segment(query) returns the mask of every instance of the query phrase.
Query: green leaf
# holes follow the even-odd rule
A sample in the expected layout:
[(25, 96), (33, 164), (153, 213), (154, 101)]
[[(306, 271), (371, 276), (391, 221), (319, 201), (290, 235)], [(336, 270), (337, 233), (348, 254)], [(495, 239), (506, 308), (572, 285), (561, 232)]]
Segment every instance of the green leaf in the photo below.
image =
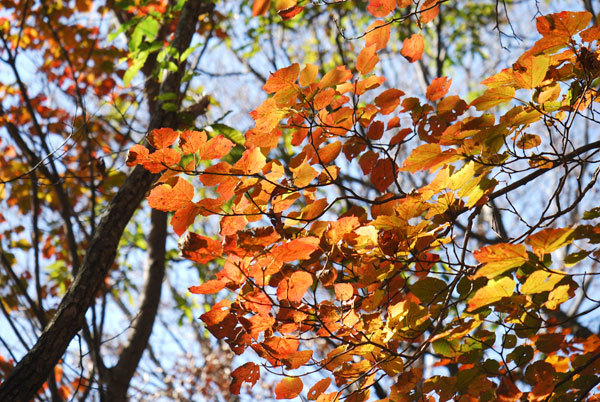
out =
[(213, 123), (210, 127), (217, 133), (222, 135), (233, 142), (237, 145), (243, 146), (245, 142), (245, 138), (243, 134), (239, 131), (231, 127), (224, 124), (218, 123)]

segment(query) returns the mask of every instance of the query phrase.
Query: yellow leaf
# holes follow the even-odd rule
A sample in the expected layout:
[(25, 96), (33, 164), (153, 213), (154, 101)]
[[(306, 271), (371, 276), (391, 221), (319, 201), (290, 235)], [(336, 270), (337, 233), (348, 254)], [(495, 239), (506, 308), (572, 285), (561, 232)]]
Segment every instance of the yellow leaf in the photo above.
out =
[(497, 280), (489, 280), (486, 286), (476, 291), (474, 295), (469, 301), (467, 310), (469, 312), (496, 302), (505, 297), (512, 296), (515, 286), (514, 280), (508, 277), (503, 277)]

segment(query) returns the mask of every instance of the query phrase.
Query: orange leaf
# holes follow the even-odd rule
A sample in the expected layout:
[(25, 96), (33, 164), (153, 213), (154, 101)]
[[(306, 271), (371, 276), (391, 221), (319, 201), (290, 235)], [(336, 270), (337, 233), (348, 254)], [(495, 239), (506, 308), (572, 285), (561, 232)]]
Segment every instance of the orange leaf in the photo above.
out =
[(319, 238), (315, 237), (305, 237), (303, 238), (295, 239), (274, 248), (271, 252), (273, 258), (284, 263), (288, 263), (297, 260), (306, 260), (315, 250), (319, 249)]
[(315, 156), (315, 158), (318, 162), (325, 165), (331, 162), (336, 159), (340, 152), (343, 145), (338, 141), (334, 142), (329, 144), (323, 147), (318, 150), (318, 160)]
[(526, 89), (532, 89), (538, 87), (544, 80), (549, 67), (550, 60), (548, 56), (533, 56), (529, 54), (526, 57), (519, 59), (513, 68), (514, 80), (519, 87)]
[(193, 286), (188, 288), (189, 291), (194, 294), (212, 294), (217, 293), (225, 287), (225, 282), (218, 280), (210, 280), (198, 286)]
[(526, 251), (526, 247), (522, 244), (502, 243), (488, 246), (474, 252), (473, 255), (480, 263), (486, 264), (478, 270), (473, 278), (485, 277), (491, 279), (513, 268), (519, 267), (529, 259)]
[(434, 79), (427, 89), (426, 94), (427, 99), (433, 102), (440, 99), (445, 96), (448, 92), (452, 83), (452, 79), (448, 79), (447, 77), (440, 77), (435, 79)]
[(486, 110), (498, 105), (512, 101), (515, 95), (515, 89), (511, 87), (495, 87), (487, 90), (482, 95), (471, 102), (470, 106), (475, 106), (477, 110), (481, 111)]
[(153, 173), (157, 173), (162, 171), (178, 163), (181, 158), (181, 154), (177, 150), (170, 148), (164, 148), (155, 151), (148, 156), (147, 160), (143, 162), (144, 168)]
[(253, 6), (252, 8), (253, 16), (256, 16), (263, 15), (268, 11), (270, 4), (270, 0), (254, 0)]
[(560, 36), (569, 38), (587, 27), (592, 17), (592, 15), (588, 12), (574, 12), (564, 11), (559, 13), (542, 16), (536, 19), (536, 26), (539, 33), (543, 36)]
[(345, 301), (349, 300), (353, 297), (354, 293), (354, 289), (352, 285), (353, 284), (345, 283), (338, 283), (334, 285), (335, 295), (337, 300), (341, 301)]
[(287, 370), (295, 369), (299, 368), (308, 362), (312, 358), (313, 352), (312, 350), (304, 350), (295, 352), (287, 358), (283, 360)]
[(319, 88), (324, 89), (329, 87), (333, 87), (352, 78), (352, 72), (344, 66), (340, 66), (326, 73), (319, 83)]
[(200, 208), (195, 203), (191, 202), (189, 204), (181, 208), (177, 209), (171, 220), (171, 224), (173, 228), (175, 233), (180, 236), (188, 229), (188, 227), (194, 223), (196, 217), (200, 212)]
[(266, 159), (259, 148), (254, 147), (244, 151), (241, 159), (232, 167), (232, 171), (239, 172), (247, 175), (251, 175), (260, 172), (266, 164)]
[(129, 149), (126, 164), (130, 167), (140, 164), (147, 161), (150, 151), (144, 146), (139, 144), (135, 144)]
[(213, 239), (195, 234), (197, 233), (189, 232), (179, 240), (178, 245), (182, 257), (204, 264), (222, 255), (222, 247), (221, 243)]
[(278, 70), (274, 73), (270, 75), (262, 89), (268, 93), (273, 93), (278, 91), (289, 86), (293, 86), (299, 74), (300, 68), (298, 63), (295, 63), (287, 67)]
[(299, 340), (295, 337), (282, 337), (272, 336), (264, 341), (262, 345), (266, 350), (270, 352), (273, 357), (279, 360), (286, 359), (293, 355), (298, 349), (299, 345)]
[(309, 400), (315, 400), (324, 392), (325, 392), (331, 383), (331, 378), (326, 378), (317, 382), (308, 392), (307, 396)]
[(301, 302), (303, 297), (306, 292), (313, 284), (313, 278), (311, 274), (303, 271), (298, 271), (291, 274), (290, 278), (286, 278), (280, 282), (277, 291), (277, 296), (278, 300), (288, 300), (291, 302)]
[(399, 104), (400, 102), (400, 97), (404, 96), (404, 92), (400, 90), (396, 89), (388, 89), (383, 92), (375, 98), (375, 102), (376, 106), (380, 108), (380, 114), (386, 115), (392, 113)]
[(367, 47), (375, 44), (375, 50), (380, 50), (386, 47), (390, 37), (390, 25), (385, 25), (385, 21), (378, 20), (369, 25), (366, 31), (365, 38), (365, 43)]
[(240, 394), (242, 384), (245, 382), (250, 383), (252, 387), (258, 381), (260, 377), (260, 373), (259, 366), (253, 362), (249, 362), (235, 369), (231, 374), (233, 379), (229, 388), (230, 392), (236, 395)]
[(297, 397), (301, 392), (303, 388), (303, 384), (301, 379), (296, 377), (290, 378), (283, 378), (280, 383), (277, 384), (275, 388), (276, 399), (291, 399)]
[(147, 198), (150, 207), (163, 211), (174, 211), (187, 206), (191, 201), (194, 195), (194, 189), (192, 185), (182, 178), (178, 177), (176, 182), (173, 187), (167, 184), (162, 184), (156, 187), (152, 190)]
[(439, 14), (440, 10), (439, 4), (442, 2), (439, 0), (426, 0), (422, 5), (420, 9), (420, 19), (421, 23), (425, 24), (432, 21)]
[(526, 239), (526, 243), (532, 246), (535, 253), (542, 258), (546, 254), (550, 253), (564, 246), (569, 244), (574, 240), (572, 236), (574, 229), (568, 228), (562, 228), (556, 229), (548, 228), (540, 231), (530, 236)]
[(271, 132), (288, 113), (285, 109), (278, 109), (275, 98), (268, 98), (256, 109), (250, 113), (251, 117), (255, 120), (256, 125), (255, 129), (261, 132)]
[(180, 135), (180, 139), (179, 146), (181, 150), (184, 154), (190, 154), (198, 152), (202, 144), (206, 143), (207, 139), (206, 132), (202, 131), (183, 131)]
[(380, 18), (384, 17), (391, 13), (391, 12), (395, 10), (396, 6), (396, 0), (370, 0), (366, 10), (375, 17)]
[(445, 164), (451, 163), (460, 159), (460, 156), (456, 154), (456, 150), (452, 149), (443, 152), (438, 144), (425, 144), (415, 148), (403, 164), (401, 170), (414, 173), (420, 170), (425, 170), (429, 169), (432, 173)]
[(166, 148), (172, 145), (178, 137), (179, 133), (175, 131), (170, 128), (160, 128), (152, 131), (148, 136), (148, 142), (156, 149), (161, 149)]
[(318, 68), (316, 65), (312, 64), (307, 64), (304, 68), (300, 73), (299, 80), (299, 84), (302, 86), (306, 86), (311, 84), (314, 83), (318, 73)]
[(198, 150), (200, 159), (204, 160), (219, 159), (223, 157), (228, 154), (233, 147), (234, 143), (221, 135), (219, 135), (212, 138), (207, 142), (202, 145)]
[(421, 59), (424, 48), (424, 40), (422, 34), (414, 34), (407, 38), (403, 42), (403, 46), (401, 50), (401, 54), (411, 63), (412, 63)]
[(496, 302), (505, 297), (510, 297), (513, 293), (515, 286), (515, 281), (508, 277), (503, 277), (497, 280), (492, 279), (483, 287), (477, 290), (474, 295), (469, 301), (467, 311), (472, 311)]
[(375, 66), (379, 61), (379, 59), (376, 53), (376, 45), (374, 44), (369, 46), (362, 49), (357, 58), (356, 65), (357, 70), (363, 75), (365, 75), (372, 71)]

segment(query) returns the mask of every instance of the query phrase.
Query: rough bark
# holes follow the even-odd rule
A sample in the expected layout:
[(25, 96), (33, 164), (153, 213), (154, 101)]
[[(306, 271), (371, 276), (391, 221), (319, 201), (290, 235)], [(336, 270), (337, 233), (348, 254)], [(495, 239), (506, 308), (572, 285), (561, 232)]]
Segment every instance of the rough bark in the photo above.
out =
[[(126, 179), (116, 195), (106, 208), (96, 232), (91, 241), (78, 273), (59, 306), (54, 316), (34, 346), (21, 360), (0, 387), (0, 401), (27, 401), (33, 398), (63, 354), (71, 341), (84, 323), (85, 313), (93, 301), (116, 256), (118, 244), (125, 227), (147, 192), (157, 177), (138, 165)], [(200, 14), (213, 7), (209, 1), (188, 0), (183, 7), (172, 45), (181, 53), (189, 47)], [(175, 123), (176, 115), (162, 110), (161, 103), (157, 101), (148, 130), (160, 127), (170, 126)], [(183, 66), (176, 72), (169, 74), (161, 86), (161, 93), (171, 92), (178, 93), (184, 70)]]
[(151, 218), (151, 226), (148, 241), (148, 252), (145, 270), (146, 283), (139, 313), (132, 326), (133, 330), (126, 346), (119, 355), (118, 363), (109, 370), (109, 377), (106, 392), (106, 399), (114, 402), (127, 401), (127, 390), (151, 335), (161, 296), (162, 284), (165, 273), (165, 263), (167, 228), (167, 213), (152, 209)]

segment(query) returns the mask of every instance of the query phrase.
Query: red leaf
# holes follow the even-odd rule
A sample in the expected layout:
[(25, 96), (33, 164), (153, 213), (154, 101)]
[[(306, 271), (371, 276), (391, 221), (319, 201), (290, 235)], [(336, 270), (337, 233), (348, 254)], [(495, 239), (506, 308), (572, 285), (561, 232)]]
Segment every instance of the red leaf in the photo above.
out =
[(257, 17), (255, 16), (263, 15), (268, 11), (270, 4), (270, 0), (254, 0), (253, 6), (252, 8), (253, 16)]
[(193, 286), (188, 288), (189, 291), (194, 294), (212, 294), (217, 293), (225, 287), (225, 282), (218, 280), (210, 280), (198, 286)]
[(435, 79), (434, 79), (427, 89), (426, 94), (427, 99), (433, 102), (440, 99), (445, 96), (448, 92), (452, 83), (452, 79), (448, 79), (447, 77), (440, 77)]
[(300, 13), (304, 10), (304, 7), (296, 5), (286, 9), (280, 10), (278, 12), (283, 21), (288, 20), (294, 17)]
[(395, 10), (396, 6), (396, 0), (370, 0), (366, 10), (375, 17), (380, 18), (384, 17), (391, 13), (391, 12)]
[(172, 145), (178, 137), (179, 133), (175, 131), (170, 128), (160, 128), (152, 131), (148, 136), (148, 140), (150, 144), (156, 149), (161, 149), (166, 148)]
[(273, 258), (284, 263), (288, 263), (297, 260), (303, 260), (308, 259), (311, 254), (316, 250), (319, 249), (319, 238), (315, 237), (305, 237), (303, 238), (295, 239), (274, 248), (271, 251)]
[(147, 198), (149, 204), (152, 208), (163, 211), (174, 211), (187, 206), (191, 201), (194, 195), (194, 189), (192, 185), (182, 178), (178, 177), (176, 182), (173, 187), (167, 184), (162, 184), (156, 187), (152, 190)]
[(410, 62), (412, 63), (421, 59), (424, 48), (424, 40), (421, 34), (414, 34), (407, 38), (403, 42), (403, 46), (401, 50), (401, 54)]
[(388, 158), (378, 160), (371, 172), (371, 181), (372, 183), (378, 191), (383, 192), (393, 183), (397, 173), (397, 167), (395, 163)]
[(379, 59), (376, 53), (376, 45), (374, 44), (369, 46), (362, 49), (357, 58), (356, 65), (357, 70), (363, 75), (365, 75), (372, 71), (373, 69), (379, 61)]
[(204, 264), (222, 255), (222, 247), (221, 243), (213, 239), (195, 234), (197, 233), (189, 232), (177, 243), (182, 256), (196, 262)]
[(303, 297), (306, 292), (313, 284), (313, 278), (311, 274), (303, 271), (297, 271), (292, 274), (290, 278), (286, 278), (280, 282), (277, 291), (278, 300), (288, 300), (291, 302), (301, 302)]
[(288, 67), (282, 68), (278, 70), (274, 73), (270, 75), (262, 89), (268, 93), (273, 93), (278, 91), (289, 86), (293, 86), (300, 72), (300, 68), (298, 63), (294, 63)]
[(229, 388), (230, 392), (236, 395), (240, 394), (242, 384), (245, 382), (250, 383), (252, 388), (260, 378), (260, 373), (259, 366), (252, 362), (248, 362), (234, 370), (231, 375), (233, 379)]
[(303, 388), (303, 384), (301, 379), (296, 377), (290, 378), (283, 378), (280, 383), (276, 385), (275, 389), (276, 399), (291, 399), (297, 397), (301, 392)]

